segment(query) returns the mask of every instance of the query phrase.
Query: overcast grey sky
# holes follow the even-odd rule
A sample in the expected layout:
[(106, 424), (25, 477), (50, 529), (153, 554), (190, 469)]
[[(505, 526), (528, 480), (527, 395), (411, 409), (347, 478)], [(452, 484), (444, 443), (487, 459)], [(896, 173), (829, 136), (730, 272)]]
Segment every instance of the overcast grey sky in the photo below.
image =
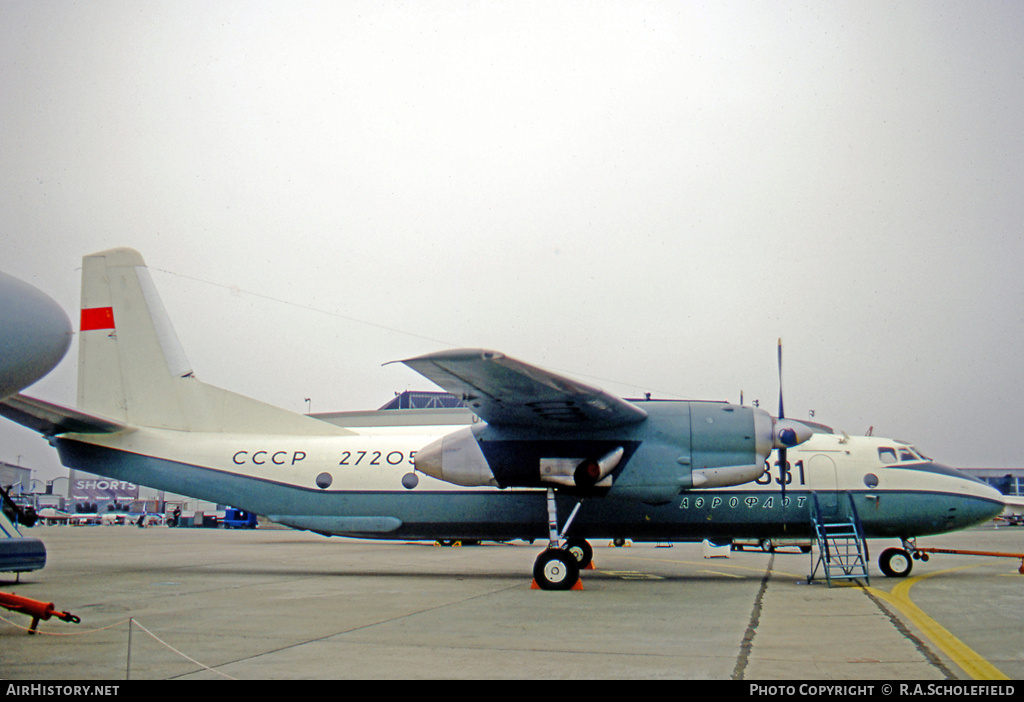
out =
[[(298, 411), (326, 411), (378, 407), (397, 391), (433, 387), (406, 367), (381, 363), (452, 346), (486, 346), (628, 396), (745, 400), (777, 406), (776, 339), (784, 338), (786, 413), (846, 429), (908, 439), (937, 459), (958, 466), (1024, 466), (1024, 279), (1024, 4), (1017, 2), (343, 2), (3, 0), (0, 4), (0, 268), (50, 293), (77, 324), (80, 256), (114, 246), (133, 246), (144, 255), (196, 373), (203, 380)], [(56, 474), (57, 458), (36, 435), (6, 422), (0, 428), (0, 458)], [(73, 405), (77, 344), (60, 366), (28, 394)]]

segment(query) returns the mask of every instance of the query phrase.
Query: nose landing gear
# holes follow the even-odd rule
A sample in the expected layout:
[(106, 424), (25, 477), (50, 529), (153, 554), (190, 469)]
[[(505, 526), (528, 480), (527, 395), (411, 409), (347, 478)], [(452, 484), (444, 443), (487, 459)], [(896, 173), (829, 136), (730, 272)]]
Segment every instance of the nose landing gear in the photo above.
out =
[(898, 548), (890, 548), (885, 550), (880, 554), (879, 561), (879, 567), (884, 574), (889, 577), (906, 577), (911, 572), (913, 563), (910, 553), (906, 550)]
[(904, 548), (890, 548), (883, 551), (879, 558), (879, 567), (887, 577), (907, 577), (912, 570), (914, 560), (929, 561), (929, 554), (923, 550), (917, 548), (916, 539), (900, 539)]

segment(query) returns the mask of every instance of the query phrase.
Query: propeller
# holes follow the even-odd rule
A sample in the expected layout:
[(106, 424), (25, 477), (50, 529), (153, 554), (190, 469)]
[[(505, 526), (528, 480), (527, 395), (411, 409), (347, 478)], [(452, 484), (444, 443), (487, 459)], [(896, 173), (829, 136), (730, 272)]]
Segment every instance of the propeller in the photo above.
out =
[(778, 450), (780, 469), (781, 496), (784, 502), (785, 498), (786, 486), (789, 480), (789, 475), (787, 459), (787, 449), (806, 441), (810, 436), (812, 432), (807, 426), (799, 422), (785, 419), (782, 386), (782, 345), (780, 337), (778, 344), (779, 392), (779, 406), (778, 417), (775, 421), (773, 432), (774, 447)]
[[(781, 497), (783, 506), (785, 506), (785, 496), (786, 486), (789, 477), (788, 474), (787, 451), (791, 438), (789, 435), (783, 436), (787, 429), (783, 426), (780, 431), (777, 423), (777, 436), (781, 445), (778, 449), (778, 453), (780, 465)], [(782, 384), (782, 345), (781, 338), (778, 339), (778, 347), (779, 401), (778, 419), (780, 422), (785, 419), (784, 410)], [(795, 432), (788, 430), (792, 434), (792, 439), (795, 439)]]

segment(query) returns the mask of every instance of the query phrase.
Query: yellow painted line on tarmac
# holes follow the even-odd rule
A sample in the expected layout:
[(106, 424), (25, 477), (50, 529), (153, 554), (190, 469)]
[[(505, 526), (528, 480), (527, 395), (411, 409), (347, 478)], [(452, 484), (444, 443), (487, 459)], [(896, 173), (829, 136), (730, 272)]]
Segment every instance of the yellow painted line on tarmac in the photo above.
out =
[(978, 566), (974, 565), (934, 572), (910, 578), (897, 584), (890, 593), (871, 587), (866, 588), (873, 595), (895, 607), (905, 616), (936, 646), (941, 650), (973, 679), (982, 680), (1009, 680), (1010, 678), (929, 616), (910, 599), (909, 591), (913, 585), (922, 580), (941, 574)]

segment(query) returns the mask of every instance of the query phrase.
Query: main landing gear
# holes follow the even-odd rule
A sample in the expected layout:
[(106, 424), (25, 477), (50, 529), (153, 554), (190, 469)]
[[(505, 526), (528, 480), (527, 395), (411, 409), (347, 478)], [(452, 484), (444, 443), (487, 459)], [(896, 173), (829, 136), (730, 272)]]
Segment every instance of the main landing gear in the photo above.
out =
[(540, 554), (535, 562), (533, 572), (536, 585), (544, 590), (569, 590), (577, 586), (580, 571), (590, 565), (593, 557), (593, 549), (586, 540), (577, 538), (566, 539), (565, 536), (583, 501), (577, 503), (563, 528), (559, 531), (554, 489), (548, 488), (547, 493), (547, 505), (549, 536), (548, 548)]
[(900, 539), (904, 548), (890, 548), (883, 551), (879, 557), (879, 568), (887, 577), (907, 577), (911, 572), (914, 560), (929, 561), (928, 553), (920, 552), (916, 546), (916, 539)]

